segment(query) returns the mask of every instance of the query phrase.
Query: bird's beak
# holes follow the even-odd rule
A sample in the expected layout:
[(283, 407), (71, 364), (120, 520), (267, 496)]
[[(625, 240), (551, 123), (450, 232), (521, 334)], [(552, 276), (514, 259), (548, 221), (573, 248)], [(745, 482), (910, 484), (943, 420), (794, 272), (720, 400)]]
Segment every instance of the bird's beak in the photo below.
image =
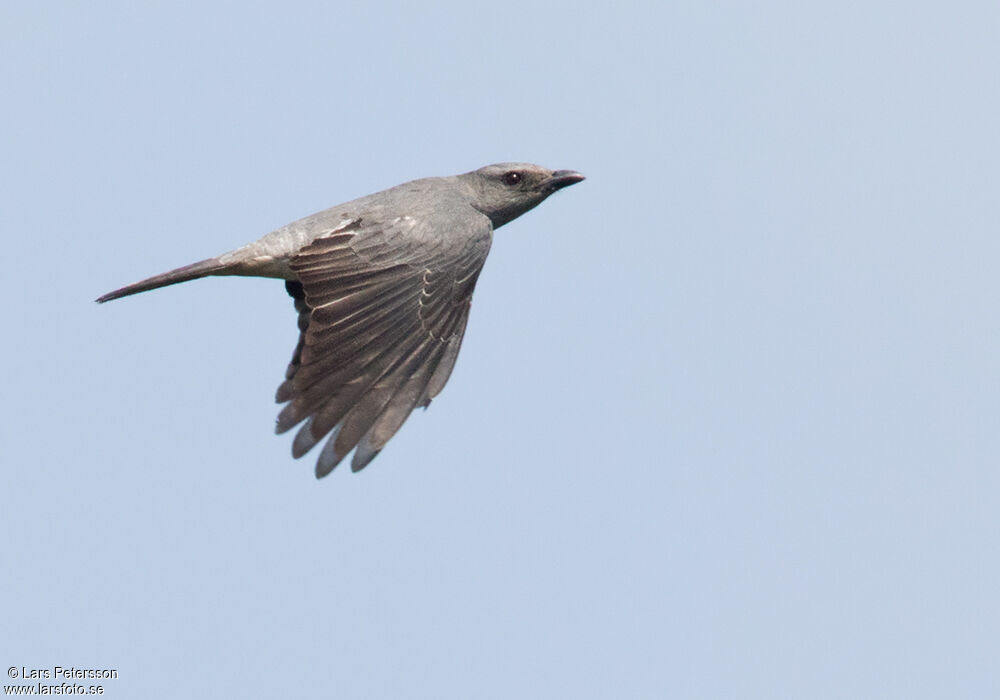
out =
[(570, 170), (558, 170), (553, 172), (543, 185), (544, 190), (549, 193), (583, 181), (586, 178), (578, 172)]

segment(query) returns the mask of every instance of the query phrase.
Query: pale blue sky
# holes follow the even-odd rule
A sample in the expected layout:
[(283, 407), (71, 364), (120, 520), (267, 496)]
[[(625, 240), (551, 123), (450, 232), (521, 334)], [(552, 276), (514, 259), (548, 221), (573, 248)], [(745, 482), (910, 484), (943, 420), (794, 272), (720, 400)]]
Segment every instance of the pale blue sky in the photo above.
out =
[[(106, 697), (595, 698), (1000, 698), (1000, 358), (998, 213), (1000, 8), (996, 3), (617, 3), (598, 10), (578, 2), (454, 4), (6, 2), (0, 5), (0, 225), (4, 235), (5, 391), (2, 515), (5, 544), (0, 660), (5, 666), (119, 668)], [(506, 159), (581, 170), (589, 179), (499, 231), (476, 294), (463, 351), (449, 385), (428, 411), (417, 413), (366, 472), (313, 479), (313, 458), (291, 460), (289, 436), (273, 436), (273, 395), (297, 339), (292, 302), (275, 280), (204, 279), (98, 307), (92, 300), (112, 288), (236, 247), (302, 215), (415, 177), (457, 173)]]

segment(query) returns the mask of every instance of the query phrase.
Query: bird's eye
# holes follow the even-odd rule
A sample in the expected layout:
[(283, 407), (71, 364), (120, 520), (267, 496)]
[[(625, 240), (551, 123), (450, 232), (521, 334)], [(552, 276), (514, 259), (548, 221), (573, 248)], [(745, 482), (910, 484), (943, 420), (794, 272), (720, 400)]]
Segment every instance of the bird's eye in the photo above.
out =
[(516, 185), (520, 183), (523, 177), (521, 173), (516, 171), (510, 171), (505, 173), (502, 177), (502, 181), (508, 186), (512, 186)]

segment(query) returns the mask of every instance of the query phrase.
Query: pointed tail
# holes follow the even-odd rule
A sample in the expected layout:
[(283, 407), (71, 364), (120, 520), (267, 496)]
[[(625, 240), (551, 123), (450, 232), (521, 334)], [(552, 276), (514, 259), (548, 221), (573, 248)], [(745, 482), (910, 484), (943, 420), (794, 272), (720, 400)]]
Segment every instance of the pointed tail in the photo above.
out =
[(215, 274), (227, 267), (216, 258), (210, 258), (163, 273), (105, 294), (96, 299), (99, 304), (138, 293)]

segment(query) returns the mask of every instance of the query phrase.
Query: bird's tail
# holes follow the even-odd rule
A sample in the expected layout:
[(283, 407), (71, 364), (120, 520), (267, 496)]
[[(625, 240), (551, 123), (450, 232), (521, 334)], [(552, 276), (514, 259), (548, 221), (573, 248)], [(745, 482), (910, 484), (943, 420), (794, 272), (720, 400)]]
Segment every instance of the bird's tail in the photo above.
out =
[(163, 273), (105, 294), (96, 299), (97, 303), (102, 303), (138, 293), (215, 274), (226, 268), (226, 264), (220, 263), (218, 258), (210, 258)]

